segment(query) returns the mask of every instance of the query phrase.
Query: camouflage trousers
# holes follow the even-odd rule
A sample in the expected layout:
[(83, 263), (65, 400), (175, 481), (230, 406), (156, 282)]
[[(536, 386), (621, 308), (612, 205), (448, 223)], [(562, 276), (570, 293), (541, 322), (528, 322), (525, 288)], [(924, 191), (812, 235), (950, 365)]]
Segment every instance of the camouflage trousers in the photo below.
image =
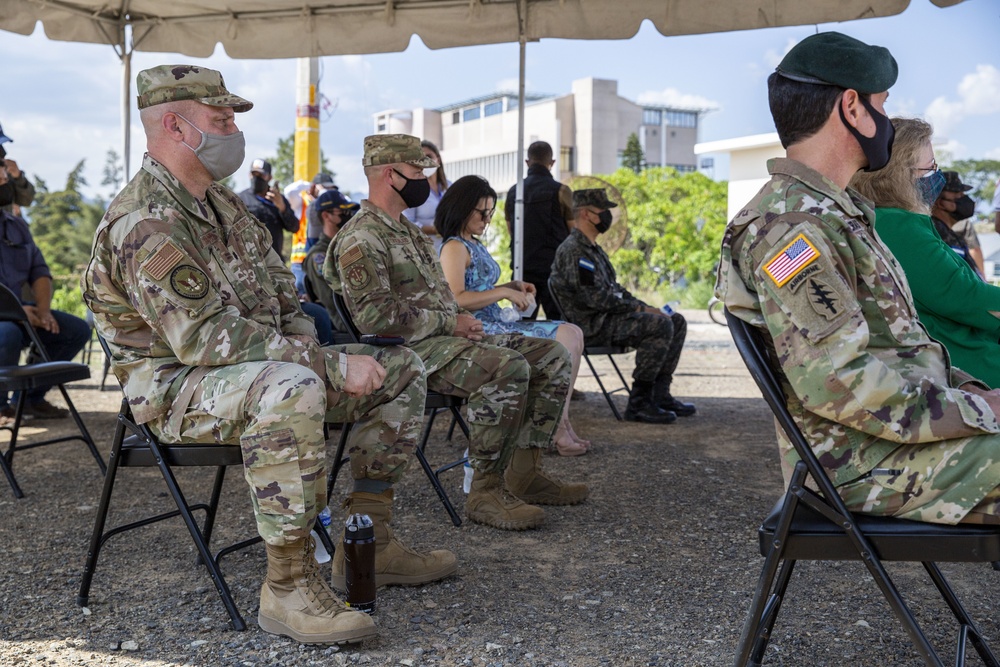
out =
[(472, 468), (488, 473), (501, 472), (506, 469), (515, 448), (549, 448), (568, 394), (571, 366), (569, 354), (560, 342), (512, 334), (485, 336), (483, 342), (473, 342), (463, 338), (441, 336), (428, 338), (410, 346), (423, 361), (427, 374), (427, 387), (434, 391), (468, 398), (466, 416), (470, 430), (469, 460)]
[(336, 357), (340, 353), (373, 355), (388, 372), (382, 387), (366, 397), (354, 398), (329, 390), (325, 381), (307, 367), (287, 362), (263, 361), (196, 369), (171, 394), (172, 404), (166, 413), (148, 424), (157, 436), (168, 443), (239, 443), (259, 533), (268, 544), (281, 545), (308, 537), (318, 509), (327, 505), (324, 424), (353, 422), (349, 445), (351, 466), (355, 479), (368, 478), (393, 483), (399, 480), (407, 467), (420, 433), (426, 395), (423, 366), (418, 356), (405, 348), (350, 345), (323, 348)]
[(869, 475), (839, 487), (838, 491), (851, 511), (934, 523), (955, 524), (960, 522), (1000, 524), (1000, 435), (985, 435), (921, 444), (900, 446), (878, 464)]
[(622, 346), (636, 348), (636, 356), (633, 380), (641, 382), (663, 381), (669, 385), (679, 361), (686, 335), (686, 321), (682, 315), (675, 313), (668, 317), (647, 313), (631, 313), (619, 315), (607, 315), (600, 331), (596, 335), (585, 338), (588, 346)]

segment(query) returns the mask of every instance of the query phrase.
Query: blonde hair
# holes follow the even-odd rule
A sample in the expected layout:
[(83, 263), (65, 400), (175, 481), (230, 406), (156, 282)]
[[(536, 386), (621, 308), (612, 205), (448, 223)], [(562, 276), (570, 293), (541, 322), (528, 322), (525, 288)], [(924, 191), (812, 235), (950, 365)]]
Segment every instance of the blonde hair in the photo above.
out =
[(895, 130), (891, 159), (883, 169), (873, 172), (857, 172), (851, 180), (850, 186), (872, 201), (880, 208), (897, 208), (918, 213), (929, 214), (930, 209), (922, 199), (916, 185), (916, 179), (919, 174), (915, 170), (920, 153), (930, 141), (933, 134), (932, 125), (922, 120), (913, 118), (893, 117), (891, 121)]

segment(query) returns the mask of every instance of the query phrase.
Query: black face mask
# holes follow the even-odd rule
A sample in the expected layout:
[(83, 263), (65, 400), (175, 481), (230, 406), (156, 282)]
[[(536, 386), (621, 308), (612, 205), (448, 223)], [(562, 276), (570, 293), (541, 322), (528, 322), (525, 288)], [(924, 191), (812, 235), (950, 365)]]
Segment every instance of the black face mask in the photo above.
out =
[(7, 206), (13, 203), (14, 199), (14, 190), (12, 182), (8, 182), (3, 185), (0, 185), (0, 207)]
[(966, 194), (964, 196), (954, 201), (956, 208), (950, 215), (957, 221), (961, 221), (971, 217), (975, 214), (976, 204), (974, 200)]
[(406, 181), (406, 185), (402, 189), (393, 188), (401, 197), (408, 208), (415, 208), (420, 206), (426, 202), (430, 194), (430, 185), (428, 179), (412, 179), (408, 178), (394, 168), (393, 171)]
[(269, 181), (259, 176), (253, 176), (252, 188), (255, 195), (265, 196), (269, 188)]
[(605, 233), (610, 227), (612, 223), (612, 214), (610, 210), (601, 210), (598, 215), (599, 221), (595, 226), (599, 234), (600, 233)]
[(842, 122), (855, 137), (868, 161), (868, 165), (864, 169), (865, 173), (877, 171), (885, 167), (891, 157), (894, 137), (894, 128), (888, 116), (880, 113), (863, 97), (859, 95), (859, 99), (874, 121), (876, 128), (874, 136), (866, 137), (848, 123), (844, 115), (842, 106), (838, 101), (838, 108)]

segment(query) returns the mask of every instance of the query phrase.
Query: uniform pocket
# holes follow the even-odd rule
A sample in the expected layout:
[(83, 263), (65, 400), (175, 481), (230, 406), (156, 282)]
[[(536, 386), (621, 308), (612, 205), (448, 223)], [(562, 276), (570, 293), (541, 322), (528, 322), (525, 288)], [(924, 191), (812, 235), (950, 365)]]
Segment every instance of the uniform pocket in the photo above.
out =
[(302, 481), (302, 467), (298, 457), (298, 448), (294, 433), (290, 428), (262, 434), (242, 437), (241, 441), (246, 479), (250, 484), (261, 513), (273, 515), (292, 515), (305, 513), (304, 491)]

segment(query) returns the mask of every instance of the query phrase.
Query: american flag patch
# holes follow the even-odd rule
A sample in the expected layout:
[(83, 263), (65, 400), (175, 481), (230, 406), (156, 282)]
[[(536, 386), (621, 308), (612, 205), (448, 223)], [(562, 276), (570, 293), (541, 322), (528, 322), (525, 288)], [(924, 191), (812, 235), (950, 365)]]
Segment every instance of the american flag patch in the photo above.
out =
[(345, 268), (358, 261), (364, 256), (359, 246), (353, 246), (342, 255), (339, 262), (340, 266)]
[(793, 276), (820, 256), (819, 252), (806, 238), (804, 234), (800, 234), (771, 260), (764, 266), (764, 270), (779, 288), (789, 281)]
[(161, 280), (171, 268), (178, 264), (184, 256), (182, 252), (172, 241), (168, 240), (146, 261), (141, 268), (155, 280)]

